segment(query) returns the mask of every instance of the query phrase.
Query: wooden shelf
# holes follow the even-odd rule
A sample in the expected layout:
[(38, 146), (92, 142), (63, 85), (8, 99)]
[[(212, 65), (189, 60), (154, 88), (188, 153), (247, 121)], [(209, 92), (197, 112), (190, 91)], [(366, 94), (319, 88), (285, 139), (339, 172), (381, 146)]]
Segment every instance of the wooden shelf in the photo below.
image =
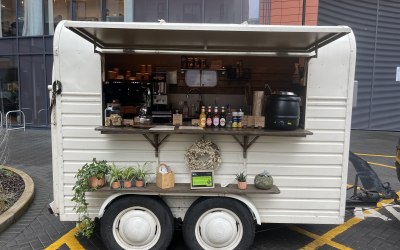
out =
[(247, 189), (243, 190), (238, 189), (236, 184), (231, 184), (226, 187), (222, 187), (217, 183), (214, 188), (200, 189), (191, 189), (190, 184), (186, 183), (176, 183), (174, 188), (166, 189), (162, 189), (158, 187), (153, 183), (149, 183), (146, 187), (138, 188), (134, 187), (130, 188), (125, 188), (113, 189), (109, 187), (104, 187), (96, 191), (97, 192), (114, 191), (132, 193), (150, 193), (159, 195), (166, 194), (180, 194), (195, 193), (206, 196), (211, 193), (222, 194), (237, 194), (241, 195), (248, 194), (278, 194), (281, 192), (277, 186), (273, 185), (271, 189), (265, 190), (261, 189), (257, 189), (254, 184), (248, 184)]
[[(290, 130), (286, 131), (282, 130), (275, 130), (252, 128), (216, 128), (194, 129), (180, 129), (177, 125), (171, 130), (162, 130), (164, 129), (156, 130), (147, 128), (121, 127), (109, 127), (101, 126), (94, 129), (104, 134), (142, 134), (155, 149), (155, 156), (158, 157), (159, 153), (159, 146), (172, 134), (206, 135), (231, 135), (243, 149), (243, 158), (247, 158), (247, 151), (260, 136), (273, 136), (296, 137), (305, 137), (308, 135), (312, 135), (313, 133), (307, 130), (302, 129)], [(238, 139), (240, 135), (243, 139)], [(160, 135), (164, 136), (161, 139)]]
[(236, 135), (259, 136), (275, 136), (298, 137), (305, 137), (308, 135), (314, 134), (310, 131), (302, 129), (290, 130), (272, 130), (268, 129), (248, 128), (216, 128), (194, 129), (181, 129), (177, 126), (175, 126), (174, 130), (149, 130), (149, 128), (118, 127), (109, 127), (102, 126), (94, 128), (96, 129), (94, 130), (99, 131), (103, 134), (190, 134), (205, 135), (209, 134), (220, 135)]

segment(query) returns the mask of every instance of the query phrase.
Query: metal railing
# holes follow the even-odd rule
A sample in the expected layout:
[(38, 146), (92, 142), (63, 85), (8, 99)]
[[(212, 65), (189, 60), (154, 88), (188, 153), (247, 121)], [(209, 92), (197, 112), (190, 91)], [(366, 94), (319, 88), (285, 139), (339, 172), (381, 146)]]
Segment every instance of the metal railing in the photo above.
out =
[[(23, 111), (19, 110), (11, 110), (13, 111), (8, 111), (6, 114), (5, 121), (5, 125), (7, 130), (14, 130), (23, 129), (25, 131), (26, 124), (25, 121), (25, 115)], [(22, 119), (22, 125), (20, 120), (19, 125), (21, 126), (15, 127), (11, 126), (13, 125), (9, 116), (14, 113), (16, 113), (20, 115)]]

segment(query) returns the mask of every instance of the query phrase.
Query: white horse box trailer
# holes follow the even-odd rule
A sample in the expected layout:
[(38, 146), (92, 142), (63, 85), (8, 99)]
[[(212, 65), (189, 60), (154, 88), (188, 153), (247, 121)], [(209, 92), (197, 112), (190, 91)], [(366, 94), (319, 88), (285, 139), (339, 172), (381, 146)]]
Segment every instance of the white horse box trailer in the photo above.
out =
[[(78, 221), (78, 216), (74, 210), (73, 193), (74, 177), (80, 167), (94, 158), (114, 163), (118, 166), (131, 166), (137, 163), (151, 162), (154, 170), (161, 163), (167, 163), (175, 173), (176, 188), (170, 190), (153, 188), (135, 189), (108, 189), (87, 193), (89, 215), (111, 225), (107, 229), (101, 227), (103, 239), (108, 248), (141, 249), (166, 249), (171, 240), (174, 228), (161, 217), (169, 216), (183, 220), (184, 239), (189, 249), (245, 249), (250, 247), (254, 238), (256, 224), (267, 223), (338, 224), (344, 222), (356, 48), (355, 38), (350, 28), (343, 26), (277, 26), (237, 24), (126, 23), (64, 21), (57, 26), (54, 36), (54, 49), (53, 82), (58, 81), (60, 86), (50, 86), (53, 106), (51, 113), (53, 180), (54, 200), (50, 207), (64, 221)], [(139, 68), (141, 64), (152, 64), (154, 68), (177, 69), (179, 76), (182, 56), (192, 56), (218, 62), (242, 62), (252, 69), (251, 78), (246, 80), (260, 86), (267, 82), (276, 90), (299, 88), (302, 108), (299, 128), (292, 131), (244, 128), (240, 129), (166, 130), (104, 127), (105, 87), (107, 68), (118, 66), (122, 69)], [(214, 182), (221, 185), (211, 189), (190, 189), (190, 172), (185, 164), (185, 150), (201, 136), (209, 137), (220, 149), (222, 164), (214, 174)], [(232, 84), (218, 80), (217, 87), (198, 87), (196, 91), (202, 94), (204, 102), (226, 104), (226, 100), (241, 107), (247, 87), (237, 79), (238, 83)], [(272, 191), (250, 188), (246, 191), (228, 190), (223, 187), (234, 182), (235, 174), (243, 170), (247, 173), (249, 183), (265, 169), (274, 177), (274, 187)], [(167, 94), (171, 103), (178, 102), (191, 88), (179, 81), (168, 86), (176, 92)], [(305, 68), (301, 83), (291, 83), (294, 62)], [(220, 87), (220, 92), (212, 92)]]

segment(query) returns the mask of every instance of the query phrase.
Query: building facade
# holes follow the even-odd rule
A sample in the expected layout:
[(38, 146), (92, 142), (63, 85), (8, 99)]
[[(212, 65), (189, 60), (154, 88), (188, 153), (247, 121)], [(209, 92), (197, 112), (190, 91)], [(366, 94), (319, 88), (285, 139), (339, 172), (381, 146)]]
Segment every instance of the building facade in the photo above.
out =
[(161, 19), (170, 22), (201, 23), (239, 23), (246, 22), (254, 24), (265, 24), (316, 25), (318, 6), (318, 0), (306, 0), (305, 18), (303, 18), (303, 0), (124, 0), (0, 0), (0, 99), (0, 111), (4, 115), (11, 110), (20, 110), (25, 113), (27, 126), (49, 126), (49, 101), (47, 87), (51, 82), (51, 78), (53, 58), (53, 50), (52, 46), (54, 30), (58, 22), (64, 19), (72, 20), (91, 21), (156, 22)]
[(400, 29), (400, 0), (360, 0), (356, 1), (340, 0), (333, 1), (329, 0), (319, 0), (319, 14), (318, 25), (346, 25), (351, 27), (355, 33), (357, 45), (357, 56), (355, 78), (358, 82), (358, 86), (356, 106), (353, 108), (352, 129), (400, 131)]

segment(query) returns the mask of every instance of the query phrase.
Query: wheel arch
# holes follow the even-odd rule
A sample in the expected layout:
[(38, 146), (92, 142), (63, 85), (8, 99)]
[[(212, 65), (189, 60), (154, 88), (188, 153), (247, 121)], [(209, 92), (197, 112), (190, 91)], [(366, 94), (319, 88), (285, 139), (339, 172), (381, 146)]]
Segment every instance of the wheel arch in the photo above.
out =
[[(239, 201), (246, 205), (252, 214), (255, 220), (258, 225), (261, 225), (261, 218), (259, 213), (256, 207), (253, 202), (245, 197), (238, 195), (231, 194), (227, 194), (223, 196), (222, 197), (226, 197), (234, 199)], [(98, 216), (100, 218), (103, 216), (105, 211), (109, 204), (111, 204), (115, 199), (120, 198), (124, 196), (135, 195), (137, 195), (137, 193), (114, 193), (105, 200), (102, 204), (99, 211)], [(222, 196), (211, 196), (207, 195), (209, 196), (201, 196), (198, 198), (216, 197), (220, 197)], [(154, 195), (146, 194), (152, 196), (157, 196), (155, 195)]]
[(252, 214), (258, 225), (261, 225), (261, 218), (259, 213), (256, 207), (253, 202), (245, 197), (238, 195), (230, 194), (225, 196), (231, 198), (238, 200), (246, 205)]

